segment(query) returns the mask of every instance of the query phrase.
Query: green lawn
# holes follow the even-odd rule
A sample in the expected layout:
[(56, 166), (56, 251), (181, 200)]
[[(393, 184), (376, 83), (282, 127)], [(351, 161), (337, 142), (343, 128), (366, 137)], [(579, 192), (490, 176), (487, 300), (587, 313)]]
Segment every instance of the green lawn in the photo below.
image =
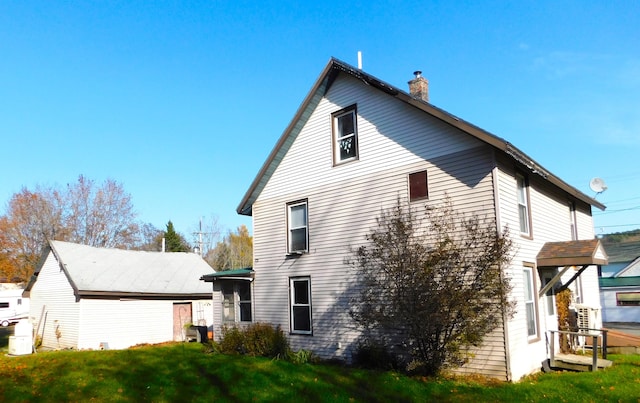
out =
[(456, 381), (444, 379), (411, 378), (392, 372), (378, 372), (316, 364), (297, 365), (284, 361), (206, 353), (202, 345), (192, 343), (153, 346), (117, 351), (73, 351), (43, 352), (29, 356), (9, 357), (4, 355), (0, 356), (0, 400), (5, 402), (52, 401), (131, 401), (178, 402), (195, 401), (211, 402), (278, 401), (337, 402), (372, 401), (396, 402), (425, 401), (480, 402), (489, 401), (519, 402), (536, 401), (594, 402), (640, 402), (640, 356), (612, 356), (615, 363), (612, 368), (594, 373), (567, 373), (539, 374), (515, 384), (492, 382)]

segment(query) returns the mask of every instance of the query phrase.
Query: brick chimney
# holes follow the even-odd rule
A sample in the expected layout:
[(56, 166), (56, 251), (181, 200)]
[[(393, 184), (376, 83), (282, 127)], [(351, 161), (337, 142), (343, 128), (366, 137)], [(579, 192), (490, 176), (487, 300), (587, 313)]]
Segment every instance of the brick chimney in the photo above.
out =
[(422, 71), (414, 71), (415, 78), (408, 82), (410, 95), (415, 98), (429, 103), (428, 86), (428, 81), (422, 76)]

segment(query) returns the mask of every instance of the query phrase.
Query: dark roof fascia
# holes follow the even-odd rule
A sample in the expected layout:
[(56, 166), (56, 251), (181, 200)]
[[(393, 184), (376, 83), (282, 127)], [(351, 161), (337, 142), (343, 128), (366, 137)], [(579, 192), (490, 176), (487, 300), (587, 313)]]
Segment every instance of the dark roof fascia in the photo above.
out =
[(107, 291), (81, 290), (77, 293), (80, 298), (91, 299), (108, 299), (143, 300), (179, 300), (202, 299), (207, 299), (211, 298), (211, 293), (199, 293), (179, 294), (151, 293)]
[(599, 283), (600, 287), (606, 288), (613, 287), (627, 287), (640, 286), (640, 276), (636, 276), (632, 277), (605, 277), (599, 278)]
[(80, 297), (79, 289), (73, 280), (70, 274), (66, 268), (66, 264), (64, 263), (62, 258), (58, 251), (54, 248), (52, 241), (49, 241), (51, 251), (56, 258), (59, 264), (60, 269), (64, 273), (74, 292), (77, 301)]
[[(310, 107), (315, 108), (320, 99), (328, 89), (335, 78), (338, 72), (344, 72), (398, 99), (419, 109), (444, 122), (467, 133), (480, 140), (500, 150), (533, 173), (538, 175), (575, 198), (605, 211), (606, 206), (593, 198), (588, 196), (545, 169), (534, 160), (509, 142), (445, 111), (419, 99), (413, 97), (409, 94), (379, 79), (335, 58), (331, 58), (329, 62), (299, 108), (296, 114), (282, 135), (237, 208), (237, 213), (245, 215), (252, 215), (252, 205), (266, 184), (271, 175), (288, 149), (280, 150), (290, 137), (294, 135), (289, 141), (289, 146), (306, 121), (307, 115), (303, 122), (299, 122), (301, 118)], [(320, 94), (319, 89), (324, 90)]]
[(214, 273), (201, 276), (200, 280), (207, 282), (212, 282), (216, 280), (229, 279), (234, 279), (249, 280), (253, 279), (254, 273), (253, 269), (249, 268), (243, 269), (229, 270), (223, 271), (219, 271)]
[(51, 249), (49, 242), (47, 242), (41, 253), (38, 263), (35, 268), (33, 273), (30, 277), (28, 282), (23, 292), (23, 297), (28, 297), (31, 289), (35, 283), (40, 272), (42, 268)]
[(253, 203), (261, 192), (275, 170), (293, 142), (309, 117), (310, 113), (319, 102), (322, 97), (333, 82), (337, 73), (333, 69), (335, 59), (331, 59), (299, 107), (296, 113), (274, 147), (249, 188), (242, 199), (236, 210), (238, 214), (251, 216)]

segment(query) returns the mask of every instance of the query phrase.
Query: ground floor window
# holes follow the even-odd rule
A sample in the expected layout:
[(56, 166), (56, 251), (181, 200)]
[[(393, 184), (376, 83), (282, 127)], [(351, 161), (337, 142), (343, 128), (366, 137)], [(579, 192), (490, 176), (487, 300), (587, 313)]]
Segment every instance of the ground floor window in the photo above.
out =
[(290, 321), (291, 333), (304, 334), (311, 334), (312, 330), (311, 289), (309, 277), (297, 277), (295, 278), (290, 278)]
[(617, 292), (616, 295), (617, 306), (640, 306), (640, 292)]
[(533, 269), (530, 267), (523, 267), (523, 278), (524, 298), (525, 310), (526, 314), (527, 334), (530, 340), (538, 337), (536, 304), (535, 297), (535, 285), (533, 273)]
[(223, 322), (252, 322), (251, 289), (251, 283), (248, 281), (230, 281), (226, 280), (221, 282), (221, 289), (223, 298), (222, 305), (222, 310)]

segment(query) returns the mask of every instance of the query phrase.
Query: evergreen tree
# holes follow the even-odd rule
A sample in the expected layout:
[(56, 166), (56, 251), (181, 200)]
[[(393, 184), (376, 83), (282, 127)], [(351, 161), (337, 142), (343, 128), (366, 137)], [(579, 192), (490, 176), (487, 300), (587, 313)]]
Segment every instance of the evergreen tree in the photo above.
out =
[(165, 252), (189, 252), (191, 249), (189, 245), (185, 239), (182, 235), (176, 232), (172, 221), (169, 221), (166, 226), (166, 231), (164, 232), (165, 244)]

